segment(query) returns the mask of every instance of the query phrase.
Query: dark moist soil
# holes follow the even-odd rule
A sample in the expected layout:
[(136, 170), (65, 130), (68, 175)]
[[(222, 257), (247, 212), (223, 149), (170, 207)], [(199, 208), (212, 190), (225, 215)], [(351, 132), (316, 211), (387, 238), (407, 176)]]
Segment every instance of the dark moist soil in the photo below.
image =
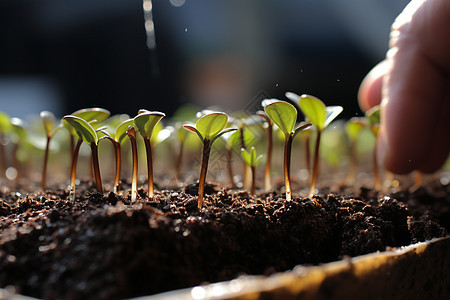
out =
[(352, 193), (354, 196), (328, 195), (311, 199), (296, 198), (290, 202), (285, 201), (282, 194), (271, 193), (250, 197), (247, 192), (237, 192), (208, 185), (204, 210), (197, 210), (196, 186), (189, 186), (183, 191), (161, 191), (152, 200), (142, 199), (131, 205), (129, 198), (122, 198), (112, 192), (103, 196), (94, 192), (92, 185), (85, 182), (78, 189), (82, 195), (74, 202), (67, 201), (68, 190), (60, 190), (27, 196), (17, 193), (0, 193), (0, 287), (14, 286), (19, 293), (45, 299), (111, 299), (141, 296), (205, 283), (232, 279), (241, 274), (269, 274), (290, 269), (299, 264), (318, 264), (337, 260), (347, 256), (355, 256), (445, 236), (450, 229), (450, 185), (435, 184), (429, 188), (421, 188), (413, 192), (401, 191), (386, 197), (364, 188)]

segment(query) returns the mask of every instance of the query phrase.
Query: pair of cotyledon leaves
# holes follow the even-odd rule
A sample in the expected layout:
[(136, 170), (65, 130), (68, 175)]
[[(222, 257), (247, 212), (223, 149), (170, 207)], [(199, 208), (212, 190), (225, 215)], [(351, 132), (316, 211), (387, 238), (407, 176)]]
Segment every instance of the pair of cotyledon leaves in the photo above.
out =
[(198, 119), (195, 125), (186, 124), (182, 126), (187, 130), (196, 133), (203, 143), (207, 140), (211, 142), (211, 144), (218, 138), (225, 133), (237, 130), (237, 128), (225, 128), (228, 123), (228, 115), (222, 112), (207, 111), (205, 115), (204, 115)]
[[(142, 136), (150, 138), (153, 132), (155, 126), (165, 115), (164, 113), (145, 110), (141, 109), (135, 118), (126, 120), (120, 124), (116, 129), (114, 138), (116, 142), (121, 143), (125, 137), (128, 130), (129, 126), (135, 126), (140, 132)], [(85, 143), (90, 144), (98, 144), (99, 138), (96, 131), (89, 121), (79, 116), (70, 115), (64, 117), (63, 120), (73, 127), (78, 135), (82, 138)], [(98, 129), (107, 135), (103, 128)], [(99, 122), (97, 117), (97, 122)]]

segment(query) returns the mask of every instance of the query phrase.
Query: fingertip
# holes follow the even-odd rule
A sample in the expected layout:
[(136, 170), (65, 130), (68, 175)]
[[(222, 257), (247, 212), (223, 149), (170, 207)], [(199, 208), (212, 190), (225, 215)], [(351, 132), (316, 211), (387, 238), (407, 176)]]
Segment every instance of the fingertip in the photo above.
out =
[(375, 106), (380, 104), (382, 96), (382, 87), (383, 77), (387, 71), (387, 65), (386, 61), (382, 61), (373, 68), (366, 76), (363, 80), (360, 86), (358, 93), (358, 100), (361, 110), (366, 111)]

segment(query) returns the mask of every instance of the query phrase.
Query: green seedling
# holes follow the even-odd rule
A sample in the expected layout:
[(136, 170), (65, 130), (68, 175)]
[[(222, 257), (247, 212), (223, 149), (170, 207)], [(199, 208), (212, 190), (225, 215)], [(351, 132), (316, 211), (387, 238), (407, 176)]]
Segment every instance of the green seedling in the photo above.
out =
[(127, 130), (126, 133), (130, 140), (132, 151), (133, 162), (132, 173), (132, 182), (131, 197), (131, 201), (135, 203), (137, 196), (137, 187), (138, 165), (138, 155), (136, 137), (136, 133), (135, 129), (133, 125), (130, 125)]
[(265, 169), (265, 190), (270, 192), (271, 188), (271, 163), (272, 159), (273, 143), (273, 127), (274, 123), (273, 122), (264, 111), (258, 111), (256, 114), (260, 116), (265, 122), (266, 131), (267, 135), (267, 151), (266, 153), (267, 157)]
[(180, 123), (177, 123), (175, 129), (175, 133), (177, 138), (179, 142), (179, 147), (177, 156), (176, 161), (176, 172), (175, 177), (177, 181), (179, 181), (181, 176), (181, 165), (182, 167), (183, 154), (184, 146), (187, 135), (188, 132), (182, 127)]
[(40, 114), (41, 119), (42, 119), (47, 139), (46, 144), (44, 156), (44, 160), (42, 174), (41, 186), (42, 190), (45, 190), (46, 186), (46, 177), (50, 144), (51, 139), (55, 133), (60, 127), (56, 125), (56, 119), (53, 113), (52, 113), (48, 111), (42, 111)]
[(205, 184), (209, 158), (211, 147), (215, 140), (225, 133), (237, 130), (236, 128), (225, 128), (227, 124), (228, 120), (228, 115), (222, 112), (209, 112), (209, 113), (199, 118), (195, 125), (195, 126), (188, 124), (182, 126), (187, 130), (196, 133), (198, 137), (199, 137), (203, 144), (202, 158), (202, 162), (200, 176), (199, 180), (198, 199), (198, 208), (201, 209), (203, 205), (204, 190)]
[(25, 141), (27, 137), (27, 134), (26, 125), (24, 121), (18, 118), (11, 118), (10, 122), (12, 126), (11, 129), (14, 138), (13, 161), (13, 166), (16, 171), (15, 179), (18, 181), (21, 179), (21, 169), (17, 153), (18, 153), (19, 148)]
[(353, 117), (346, 122), (345, 126), (345, 130), (349, 140), (350, 145), (349, 147), (350, 163), (346, 181), (348, 182), (346, 183), (352, 185), (355, 179), (356, 167), (358, 162), (357, 157), (356, 148), (356, 144), (359, 136), (361, 132), (367, 125), (367, 119), (360, 117)]
[(309, 123), (301, 123), (296, 126), (297, 114), (297, 109), (291, 104), (284, 101), (273, 99), (268, 99), (263, 101), (263, 104), (265, 112), (268, 116), (280, 129), (284, 134), (285, 138), (284, 155), (284, 175), (286, 194), (286, 201), (292, 201), (290, 177), (290, 166), (292, 142), (294, 137), (301, 131), (308, 128), (313, 124)]
[[(88, 145), (90, 146), (93, 160), (93, 166), (97, 192), (103, 193), (101, 177), (99, 165), (98, 154), (98, 145), (99, 139), (97, 134), (94, 128), (90, 124), (90, 123), (79, 117), (68, 115), (62, 118), (66, 122), (75, 129), (76, 134)], [(71, 179), (70, 199), (74, 201), (75, 193), (75, 175), (76, 163), (72, 170)]]
[(310, 198), (314, 194), (319, 173), (319, 153), (321, 135), (323, 131), (344, 109), (340, 106), (327, 106), (319, 99), (313, 96), (308, 95), (304, 95), (300, 96), (299, 101), (300, 108), (308, 121), (312, 123), (315, 126), (317, 135), (316, 136), (316, 140), (312, 174), (312, 178), (310, 182)]
[(368, 120), (369, 120), (369, 124), (371, 131), (375, 137), (375, 145), (373, 153), (373, 164), (372, 162), (375, 185), (375, 189), (379, 190), (381, 187), (381, 181), (379, 172), (378, 168), (377, 149), (377, 139), (379, 130), (380, 122), (380, 107), (381, 106), (377, 105), (367, 111), (365, 115)]
[(241, 155), (244, 162), (250, 167), (251, 171), (251, 195), (255, 195), (255, 182), (256, 184), (255, 175), (255, 170), (257, 166), (258, 166), (260, 161), (263, 156), (262, 155), (256, 156), (256, 151), (254, 147), (251, 147), (250, 152), (249, 152), (245, 149), (241, 148)]
[[(133, 119), (127, 119), (117, 125), (114, 133), (108, 132), (106, 126), (98, 129), (104, 135), (98, 140), (106, 139), (110, 140), (113, 145), (114, 149), (115, 161), (115, 177), (113, 190), (114, 194), (118, 192), (121, 170), (121, 144), (127, 135), (127, 131), (129, 126), (134, 125)], [(115, 125), (115, 123), (111, 125)]]
[(138, 130), (144, 140), (146, 150), (147, 158), (148, 184), (148, 198), (152, 199), (154, 197), (153, 182), (153, 168), (152, 153), (151, 138), (155, 127), (159, 122), (165, 115), (164, 113), (160, 112), (140, 110), (138, 115), (134, 118), (134, 122), (135, 126)]

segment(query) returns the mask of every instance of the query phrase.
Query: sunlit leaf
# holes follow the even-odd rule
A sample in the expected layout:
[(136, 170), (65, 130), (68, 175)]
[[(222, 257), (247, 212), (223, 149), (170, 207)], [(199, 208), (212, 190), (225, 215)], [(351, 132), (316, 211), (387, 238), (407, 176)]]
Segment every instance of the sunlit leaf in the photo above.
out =
[(200, 132), (204, 139), (208, 139), (210, 140), (216, 136), (220, 132), (224, 129), (227, 124), (228, 117), (225, 113), (217, 112), (214, 112), (207, 114), (200, 118), (195, 125), (196, 129)]
[(377, 105), (368, 110), (365, 114), (372, 126), (376, 124), (380, 124), (380, 107), (381, 106)]
[(133, 118), (132, 120), (131, 118), (129, 119), (124, 121), (118, 125), (115, 131), (115, 139), (118, 143), (122, 143), (122, 142), (127, 135), (127, 133), (129, 126), (133, 126), (134, 124)]
[(327, 117), (327, 113), (325, 104), (319, 99), (313, 96), (307, 95), (302, 95), (299, 102), (300, 108), (308, 121), (312, 123), (321, 131), (325, 128), (325, 124)]
[(137, 115), (134, 119), (134, 123), (136, 127), (139, 131), (143, 137), (151, 138), (155, 127), (158, 123), (165, 115), (164, 113), (155, 111), (153, 112), (149, 111), (145, 111)]
[(90, 122), (94, 121), (98, 123), (106, 119), (110, 116), (110, 112), (108, 110), (101, 108), (96, 107), (92, 108), (88, 108), (77, 110), (70, 115), (78, 117), (88, 122)]
[(288, 135), (292, 133), (297, 119), (297, 109), (291, 104), (285, 101), (277, 100), (278, 101), (273, 101), (269, 104), (265, 106), (264, 110), (271, 120), (282, 130), (285, 135)]
[(93, 144), (91, 143), (97, 144), (98, 142), (98, 138), (97, 134), (95, 130), (88, 122), (81, 118), (75, 116), (69, 115), (64, 117), (63, 116), (63, 121), (67, 122), (68, 124), (74, 128), (77, 134), (83, 141), (89, 145)]
[(362, 129), (364, 129), (367, 124), (366, 119), (362, 117), (353, 117), (347, 121), (345, 126), (345, 130), (348, 136), (351, 141), (355, 141), (359, 135)]
[(343, 107), (341, 106), (327, 106), (326, 109), (326, 119), (323, 125), (323, 128), (325, 128), (343, 111)]
[(55, 129), (56, 125), (56, 119), (53, 113), (49, 111), (42, 111), (40, 114), (40, 116), (43, 122), (45, 131), (47, 135), (47, 136), (51, 136), (54, 129)]
[(25, 122), (21, 119), (14, 117), (16, 118), (11, 118), (10, 122), (12, 126), (12, 132), (16, 135), (18, 140), (22, 140), (26, 138), (27, 134), (26, 126)]
[(247, 149), (242, 148), (241, 151), (241, 156), (243, 160), (248, 166), (252, 167), (256, 167), (258, 166), (260, 161), (263, 156), (261, 155), (257, 156), (256, 153), (256, 151), (254, 147), (251, 147), (250, 151), (245, 150)]

